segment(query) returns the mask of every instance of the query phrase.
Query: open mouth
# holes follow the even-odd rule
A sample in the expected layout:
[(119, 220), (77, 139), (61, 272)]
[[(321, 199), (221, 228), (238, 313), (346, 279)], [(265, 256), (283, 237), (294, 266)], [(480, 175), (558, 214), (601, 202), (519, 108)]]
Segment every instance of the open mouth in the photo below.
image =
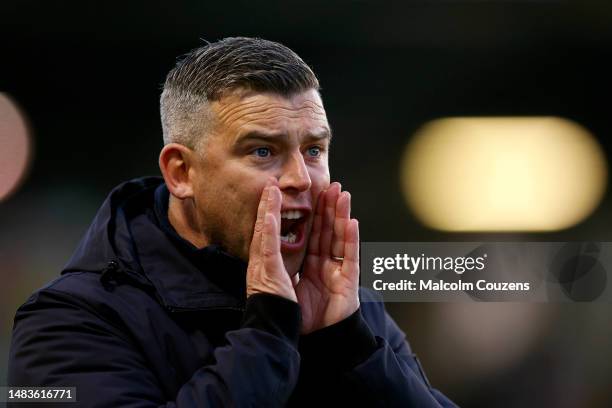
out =
[(301, 210), (286, 210), (281, 212), (281, 233), (280, 231), (281, 244), (300, 244), (304, 235), (304, 227), (306, 219), (306, 212)]

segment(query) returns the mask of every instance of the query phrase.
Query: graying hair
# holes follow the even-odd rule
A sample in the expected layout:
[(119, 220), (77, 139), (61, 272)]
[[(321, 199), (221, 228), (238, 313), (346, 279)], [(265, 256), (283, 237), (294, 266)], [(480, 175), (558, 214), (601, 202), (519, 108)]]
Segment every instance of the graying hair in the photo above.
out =
[(167, 75), (160, 100), (160, 109), (164, 144), (176, 142), (193, 149), (200, 145), (203, 136), (207, 134), (214, 120), (209, 103), (220, 99), (227, 93), (240, 88), (261, 92), (271, 92), (286, 96), (312, 89), (319, 90), (319, 83), (311, 68), (294, 52), (282, 44), (257, 38), (231, 37), (213, 43), (209, 43), (186, 54)]

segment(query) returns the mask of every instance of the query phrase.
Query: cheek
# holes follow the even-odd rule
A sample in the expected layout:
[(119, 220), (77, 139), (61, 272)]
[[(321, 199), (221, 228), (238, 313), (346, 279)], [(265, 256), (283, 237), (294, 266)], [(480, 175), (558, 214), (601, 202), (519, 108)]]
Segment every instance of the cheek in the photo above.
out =
[(312, 185), (311, 189), (314, 196), (316, 198), (320, 192), (328, 188), (330, 184), (330, 175), (327, 166), (324, 168), (313, 169), (310, 173)]
[(245, 219), (249, 219), (251, 214), (255, 217), (260, 198), (267, 179), (266, 175), (255, 174), (242, 166), (239, 165), (235, 164), (226, 164), (222, 171), (216, 173), (215, 194), (210, 196), (223, 197), (223, 201), (219, 203), (222, 210), (226, 212), (231, 212), (233, 217), (239, 217)]
[(256, 179), (244, 184), (245, 191), (241, 200), (245, 209), (244, 218), (247, 222), (247, 229), (253, 229), (257, 216), (257, 212), (263, 190), (266, 184), (266, 178), (262, 181)]
[(255, 219), (263, 190), (265, 186), (265, 183), (252, 183), (249, 187), (248, 195), (248, 199), (249, 207), (253, 216), (253, 219)]

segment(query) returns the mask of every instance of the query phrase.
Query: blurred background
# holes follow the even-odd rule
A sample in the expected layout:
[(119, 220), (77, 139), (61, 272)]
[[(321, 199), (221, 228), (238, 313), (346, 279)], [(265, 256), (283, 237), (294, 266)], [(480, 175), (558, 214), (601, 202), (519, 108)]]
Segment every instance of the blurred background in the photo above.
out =
[[(363, 241), (612, 241), (612, 202), (607, 189), (607, 164), (611, 156), (610, 92), (612, 63), (612, 7), (604, 2), (460, 0), (407, 1), (396, 4), (370, 1), (166, 2), (126, 2), (26, 1), (0, 2), (0, 314), (0, 384), (6, 383), (6, 362), (14, 311), (33, 291), (58, 275), (107, 193), (120, 182), (138, 176), (158, 174), (157, 157), (162, 145), (158, 100), (161, 84), (178, 56), (203, 43), (229, 36), (257, 36), (285, 43), (311, 65), (319, 77), (329, 119), (334, 132), (330, 166), (334, 178), (353, 194), (353, 212), (360, 222)], [(422, 361), (431, 383), (464, 407), (612, 407), (612, 311), (609, 303), (530, 304), (526, 303), (396, 303), (387, 305)], [(462, 150), (488, 152), (476, 172), (496, 185), (480, 208), (466, 186), (447, 198), (435, 191), (429, 199), (458, 217), (453, 225), (433, 219), (409, 197), (420, 182), (429, 182), (426, 164), (437, 160), (450, 165), (436, 180), (456, 185), (444, 175), (468, 174)], [(497, 134), (495, 145), (487, 144), (487, 137), (470, 138), (470, 130), (431, 137), (443, 145), (449, 136), (459, 151), (455, 156), (416, 144), (413, 134), (422, 136), (432, 120), (457, 117), (509, 119), (483, 132)], [(555, 118), (578, 132), (570, 144), (549, 128), (545, 137), (523, 129), (513, 118)], [(484, 224), (465, 226), (466, 213), (453, 212), (462, 193), (473, 198), (466, 207), (492, 216)], [(578, 215), (544, 225), (519, 223), (537, 207), (538, 220), (550, 213), (578, 211)], [(554, 163), (532, 178), (535, 163)], [(546, 139), (534, 150), (529, 141)], [(503, 156), (504, 168), (496, 167)]]

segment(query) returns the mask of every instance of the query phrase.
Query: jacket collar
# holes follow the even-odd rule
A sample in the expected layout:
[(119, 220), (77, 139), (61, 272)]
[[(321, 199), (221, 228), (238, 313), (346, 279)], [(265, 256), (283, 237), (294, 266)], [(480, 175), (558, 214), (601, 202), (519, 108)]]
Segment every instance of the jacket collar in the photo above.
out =
[(79, 270), (99, 272), (110, 261), (116, 261), (119, 271), (138, 280), (149, 282), (154, 289), (157, 298), (168, 310), (181, 311), (228, 308), (232, 309), (243, 309), (246, 296), (246, 263), (224, 252), (220, 247), (212, 245), (200, 250), (179, 236), (169, 222), (167, 214), (169, 194), (163, 179), (157, 177), (132, 180), (115, 188), (102, 206), (74, 255), (62, 273), (67, 273)]

